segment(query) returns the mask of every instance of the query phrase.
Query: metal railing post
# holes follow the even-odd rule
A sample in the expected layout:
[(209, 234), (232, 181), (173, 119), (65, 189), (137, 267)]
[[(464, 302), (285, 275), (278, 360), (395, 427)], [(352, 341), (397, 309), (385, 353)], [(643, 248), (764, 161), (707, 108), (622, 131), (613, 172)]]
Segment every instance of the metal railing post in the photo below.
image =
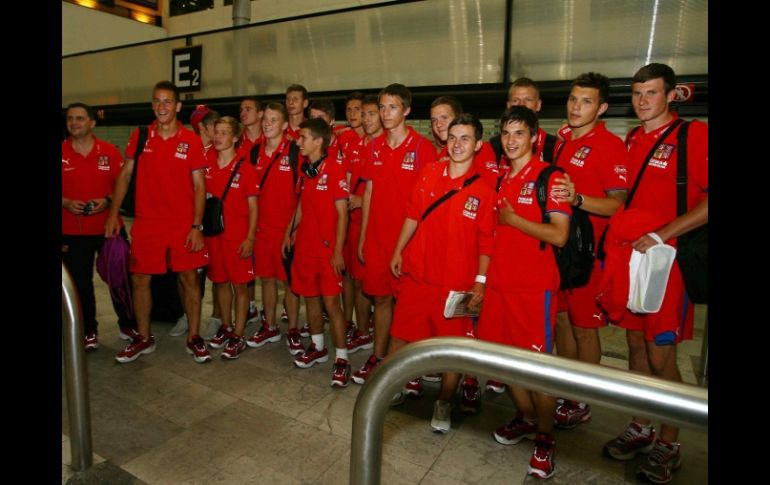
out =
[(602, 405), (631, 414), (661, 419), (665, 422), (708, 430), (708, 390), (701, 387), (664, 381), (636, 373), (590, 364), (542, 353), (459, 337), (443, 337), (430, 339), (407, 345), (381, 365), (368, 379), (358, 396), (354, 410), (351, 442), (350, 485), (379, 485), (381, 476), (383, 431), (385, 416), (393, 396), (408, 380), (420, 375), (441, 371), (460, 372), (486, 376), (505, 382), (512, 382), (529, 389)]
[(62, 326), (65, 376), (69, 421), (71, 459), (71, 467), (78, 472), (91, 467), (93, 463), (90, 414), (89, 406), (87, 377), (85, 359), (82, 314), (79, 297), (71, 276), (62, 263)]

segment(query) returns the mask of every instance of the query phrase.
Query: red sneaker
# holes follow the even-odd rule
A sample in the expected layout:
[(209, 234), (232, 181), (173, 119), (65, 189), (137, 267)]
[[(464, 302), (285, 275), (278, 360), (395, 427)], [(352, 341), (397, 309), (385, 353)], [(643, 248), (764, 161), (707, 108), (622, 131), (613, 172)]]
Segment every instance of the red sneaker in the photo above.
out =
[(305, 323), (303, 327), (301, 327), (300, 332), (300, 336), (304, 338), (308, 338), (311, 336), (309, 324)]
[(498, 427), (494, 433), (494, 437), (497, 442), (501, 444), (508, 445), (516, 444), (525, 438), (532, 440), (535, 438), (537, 431), (537, 426), (524, 421), (522, 413), (518, 410), (516, 414), (508, 424)]
[(98, 349), (99, 345), (97, 335), (95, 332), (90, 332), (85, 334), (85, 350), (90, 351)]
[(412, 380), (408, 381), (404, 387), (404, 393), (408, 396), (415, 398), (421, 397), (422, 393), (422, 385), (420, 381), (420, 377)]
[(290, 355), (297, 355), (303, 352), (304, 348), (301, 343), (300, 334), (299, 330), (295, 328), (288, 330), (286, 340)]
[(132, 341), (139, 336), (141, 339), (141, 335), (134, 327), (121, 327), (119, 333), (119, 339), (126, 341)]
[(362, 349), (371, 349), (373, 346), (373, 339), (371, 335), (366, 334), (366, 335), (355, 329), (353, 337), (349, 340), (347, 344), (347, 348), (349, 353), (354, 353)]
[(309, 368), (316, 364), (328, 361), (328, 350), (325, 346), (321, 351), (316, 348), (315, 343), (311, 342), (308, 348), (294, 360), (295, 365), (301, 368)]
[(188, 341), (186, 347), (186, 351), (193, 356), (194, 361), (198, 363), (203, 363), (211, 361), (211, 356), (209, 352), (206, 348), (205, 344), (202, 338), (198, 335), (194, 335), (192, 340)]
[(225, 346), (227, 342), (230, 337), (233, 330), (234, 329), (226, 327), (222, 324), (217, 330), (214, 336), (210, 339), (209, 344), (210, 348), (219, 349)]
[(372, 373), (376, 366), (380, 364), (381, 360), (379, 360), (373, 353), (366, 362), (362, 366), (360, 369), (353, 373), (352, 378), (353, 381), (358, 384), (364, 384), (368, 376)]
[(153, 335), (146, 341), (140, 336), (130, 342), (126, 348), (118, 353), (115, 358), (118, 363), (126, 363), (134, 361), (142, 354), (148, 354), (155, 351), (155, 343)]
[(488, 379), (486, 383), (486, 390), (494, 392), (501, 395), (505, 390), (505, 384), (491, 379)]
[(351, 368), (349, 361), (341, 358), (336, 358), (333, 368), (331, 387), (346, 387), (350, 384)]
[(224, 350), (221, 355), (222, 358), (232, 360), (239, 358), (246, 346), (244, 338), (231, 333)]
[(279, 327), (271, 328), (266, 324), (263, 324), (261, 328), (246, 342), (249, 347), (258, 348), (268, 343), (273, 343), (281, 341), (281, 335)]
[(466, 377), (461, 386), (462, 393), (461, 394), (461, 399), (460, 410), (466, 414), (475, 414), (479, 411), (480, 405), (480, 396), (481, 394), (478, 381), (476, 378), (470, 377)]
[(590, 421), (591, 417), (591, 406), (585, 403), (568, 400), (564, 400), (564, 402), (556, 408), (554, 417), (557, 427), (565, 429), (571, 429), (582, 423)]
[(543, 479), (549, 478), (554, 474), (555, 468), (553, 457), (555, 448), (555, 438), (551, 435), (543, 433), (538, 433), (535, 438), (535, 447), (528, 466), (528, 474)]

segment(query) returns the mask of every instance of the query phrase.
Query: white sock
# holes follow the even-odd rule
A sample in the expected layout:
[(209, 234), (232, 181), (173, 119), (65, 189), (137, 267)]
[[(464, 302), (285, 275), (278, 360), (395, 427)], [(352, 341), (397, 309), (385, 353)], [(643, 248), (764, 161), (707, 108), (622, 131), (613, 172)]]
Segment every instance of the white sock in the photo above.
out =
[(322, 333), (320, 334), (313, 334), (311, 335), (311, 339), (315, 346), (319, 351), (324, 349), (324, 334)]
[(340, 359), (348, 360), (348, 352), (347, 348), (336, 348), (335, 350), (336, 354), (336, 358), (342, 358)]

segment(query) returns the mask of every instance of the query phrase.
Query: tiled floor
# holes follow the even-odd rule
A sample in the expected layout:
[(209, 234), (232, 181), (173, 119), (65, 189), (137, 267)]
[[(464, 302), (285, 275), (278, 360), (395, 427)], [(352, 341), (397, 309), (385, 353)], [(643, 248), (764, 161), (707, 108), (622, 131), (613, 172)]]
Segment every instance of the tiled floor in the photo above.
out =
[[(214, 362), (196, 365), (184, 349), (184, 336), (169, 337), (170, 323), (153, 323), (158, 350), (130, 364), (115, 364), (114, 355), (122, 346), (104, 284), (96, 277), (101, 349), (87, 354), (94, 457), (94, 467), (79, 474), (70, 469), (66, 394), (62, 377), (62, 484), (108, 483), (113, 484), (344, 484), (348, 482), (351, 417), (360, 386), (353, 384), (342, 390), (330, 388), (331, 361), (304, 371), (295, 367), (283, 341), (257, 349), (247, 349), (237, 361), (222, 361), (214, 349)], [(452, 431), (445, 435), (432, 433), (429, 424), (438, 384), (425, 384), (425, 396), (389, 411), (385, 422), (382, 484), (434, 484), (438, 485), (531, 483), (539, 481), (525, 474), (533, 445), (528, 440), (514, 446), (498, 445), (492, 437), (492, 430), (512, 417), (512, 402), (506, 395), (484, 394), (481, 414), (470, 416), (453, 413)], [(643, 483), (634, 474), (643, 457), (624, 463), (602, 456), (602, 445), (621, 431), (628, 420), (626, 415), (593, 405), (593, 421), (569, 431), (557, 431), (556, 474), (547, 482), (553, 484), (608, 484)], [(671, 484), (708, 484), (708, 434), (685, 429), (680, 432), (684, 462)], [(696, 339), (680, 345), (679, 363), (685, 382), (694, 383), (703, 330), (704, 308), (697, 308)], [(623, 331), (612, 327), (602, 330), (603, 364), (625, 368), (627, 355)], [(354, 370), (366, 360), (368, 350), (351, 355)], [(203, 315), (211, 314), (209, 286), (206, 292)], [(249, 326), (246, 333), (254, 333), (254, 325)]]

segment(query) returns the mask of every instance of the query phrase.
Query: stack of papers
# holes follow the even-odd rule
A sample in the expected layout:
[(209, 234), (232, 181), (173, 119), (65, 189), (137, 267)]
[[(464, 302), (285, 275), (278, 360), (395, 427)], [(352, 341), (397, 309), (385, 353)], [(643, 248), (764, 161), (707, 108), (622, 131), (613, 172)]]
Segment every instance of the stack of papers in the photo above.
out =
[(472, 293), (468, 291), (450, 291), (445, 305), (444, 314), (444, 318), (451, 318), (471, 316), (474, 317), (479, 315), (479, 309), (478, 307), (471, 309), (467, 306), (473, 297)]

